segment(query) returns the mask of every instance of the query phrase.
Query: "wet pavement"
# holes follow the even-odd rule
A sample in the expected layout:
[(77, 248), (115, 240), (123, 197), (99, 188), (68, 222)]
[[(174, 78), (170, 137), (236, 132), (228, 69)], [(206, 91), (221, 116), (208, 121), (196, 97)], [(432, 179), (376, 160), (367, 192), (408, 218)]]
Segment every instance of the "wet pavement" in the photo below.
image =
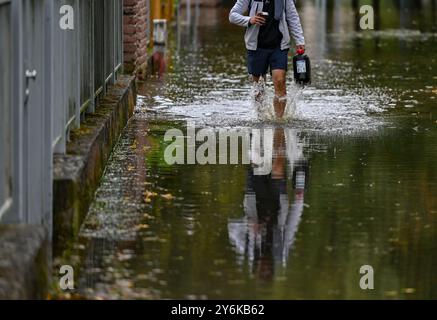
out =
[[(246, 72), (242, 29), (229, 25), (226, 10), (202, 9), (197, 17), (193, 9), (192, 24), (184, 23), (184, 14), (172, 33), (167, 54), (167, 72), (161, 80), (155, 77), (141, 86), (137, 109), (114, 151), (83, 228), (74, 255), (78, 257), (80, 269), (77, 292), (88, 299), (108, 298), (259, 299), (400, 299), (437, 298), (437, 168), (435, 158), (437, 154), (437, 67), (434, 54), (437, 43), (436, 20), (428, 16), (419, 20), (412, 11), (409, 21), (417, 21), (401, 30), (387, 23), (381, 31), (359, 33), (352, 30), (354, 25), (345, 19), (330, 20), (333, 12), (318, 8), (309, 1), (302, 10), (309, 51), (314, 71), (313, 85), (301, 91), (289, 86), (296, 104), (291, 104), (288, 121), (276, 122), (256, 113), (251, 96), (252, 88)], [(254, 139), (255, 132), (268, 133), (262, 142), (271, 146), (270, 175), (259, 175), (252, 164), (204, 165), (167, 164), (163, 156), (170, 142), (163, 140), (167, 130), (176, 128), (186, 133), (187, 120), (216, 137), (221, 128), (233, 132), (249, 132), (249, 142)], [(359, 270), (362, 265), (372, 265), (375, 273), (375, 290), (361, 291)], [(253, 145), (243, 152), (260, 153)], [(327, 21), (328, 31), (320, 26), (321, 21)]]

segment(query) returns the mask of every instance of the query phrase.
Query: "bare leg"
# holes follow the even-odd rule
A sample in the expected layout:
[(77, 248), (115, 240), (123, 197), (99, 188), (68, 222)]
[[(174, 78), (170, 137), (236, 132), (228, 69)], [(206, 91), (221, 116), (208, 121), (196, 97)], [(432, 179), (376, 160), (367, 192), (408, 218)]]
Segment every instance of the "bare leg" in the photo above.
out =
[(274, 110), (275, 108), (276, 117), (280, 119), (284, 116), (284, 114), (287, 102), (286, 81), (286, 71), (277, 69), (272, 71), (272, 75), (275, 89)]
[[(261, 102), (264, 95), (264, 90), (265, 89), (261, 88), (260, 89), (256, 94), (255, 99), (257, 102)], [(252, 77), (254, 84), (258, 84), (261, 78), (261, 76), (252, 76)], [(263, 78), (265, 79), (265, 75)]]
[(272, 171), (272, 179), (285, 179), (285, 167), (286, 163), (285, 150), (285, 134), (283, 128), (276, 128), (274, 134), (273, 150)]

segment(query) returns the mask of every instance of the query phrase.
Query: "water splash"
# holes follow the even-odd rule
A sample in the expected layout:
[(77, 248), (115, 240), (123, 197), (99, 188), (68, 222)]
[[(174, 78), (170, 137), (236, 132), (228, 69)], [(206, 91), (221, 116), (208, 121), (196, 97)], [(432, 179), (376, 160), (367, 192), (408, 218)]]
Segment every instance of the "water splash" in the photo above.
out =
[(256, 115), (256, 118), (261, 122), (278, 122), (283, 123), (292, 121), (295, 117), (297, 108), (297, 104), (302, 94), (303, 89), (293, 83), (287, 87), (286, 105), (283, 117), (279, 119), (276, 115), (274, 108), (275, 93), (273, 87), (267, 85), (265, 79), (261, 77), (259, 82), (254, 82), (252, 86), (251, 95), (252, 105)]

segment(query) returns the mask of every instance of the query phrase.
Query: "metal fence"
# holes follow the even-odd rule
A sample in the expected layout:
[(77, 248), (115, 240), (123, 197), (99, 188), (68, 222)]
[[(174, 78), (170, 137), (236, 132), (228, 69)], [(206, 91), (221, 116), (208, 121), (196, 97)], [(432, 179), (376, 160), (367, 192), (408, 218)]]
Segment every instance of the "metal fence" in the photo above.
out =
[(10, 135), (12, 118), (11, 109), (11, 85), (10, 81), (11, 73), (11, 18), (9, 14), (11, 10), (11, 5), (9, 1), (4, 1), (0, 0), (0, 46), (1, 50), (0, 59), (0, 219), (10, 208), (12, 203), (11, 194), (12, 190), (11, 185), (12, 172), (11, 171), (11, 133)]
[(58, 121), (64, 125), (54, 128), (54, 149), (58, 152), (64, 152), (66, 138), (70, 129), (80, 127), (81, 116), (86, 112), (94, 112), (96, 103), (100, 95), (106, 92), (106, 84), (113, 84), (122, 66), (122, 38), (123, 0), (57, 0), (55, 8), (60, 8), (64, 5), (69, 5), (74, 8), (75, 16), (74, 20), (75, 26), (74, 32), (63, 30), (57, 27), (53, 29), (55, 42), (60, 44), (54, 47), (56, 52), (54, 54), (55, 64), (54, 77), (61, 82), (63, 96), (57, 95), (56, 103), (66, 105), (65, 113), (61, 109), (56, 111), (55, 120), (65, 117), (66, 121)]
[[(108, 84), (113, 84), (122, 66), (122, 46), (123, 0), (0, 0), (0, 199), (0, 221), (42, 224), (50, 227), (52, 200), (52, 167), (53, 153), (64, 153), (70, 129), (79, 127), (86, 114), (94, 112), (100, 96), (106, 92)], [(64, 6), (73, 9), (73, 30), (61, 28), (60, 21), (64, 15), (60, 9)]]

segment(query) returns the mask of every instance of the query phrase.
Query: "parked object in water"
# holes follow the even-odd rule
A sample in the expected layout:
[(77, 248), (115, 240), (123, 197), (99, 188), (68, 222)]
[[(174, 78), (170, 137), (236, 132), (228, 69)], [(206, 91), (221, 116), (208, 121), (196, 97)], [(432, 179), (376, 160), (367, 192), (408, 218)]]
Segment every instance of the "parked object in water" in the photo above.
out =
[(167, 20), (165, 19), (154, 19), (153, 22), (153, 44), (156, 45), (166, 46), (168, 34), (167, 31)]
[(310, 84), (311, 82), (311, 63), (309, 57), (306, 55), (304, 50), (298, 50), (296, 55), (293, 58), (294, 77), (297, 84), (303, 85)]

